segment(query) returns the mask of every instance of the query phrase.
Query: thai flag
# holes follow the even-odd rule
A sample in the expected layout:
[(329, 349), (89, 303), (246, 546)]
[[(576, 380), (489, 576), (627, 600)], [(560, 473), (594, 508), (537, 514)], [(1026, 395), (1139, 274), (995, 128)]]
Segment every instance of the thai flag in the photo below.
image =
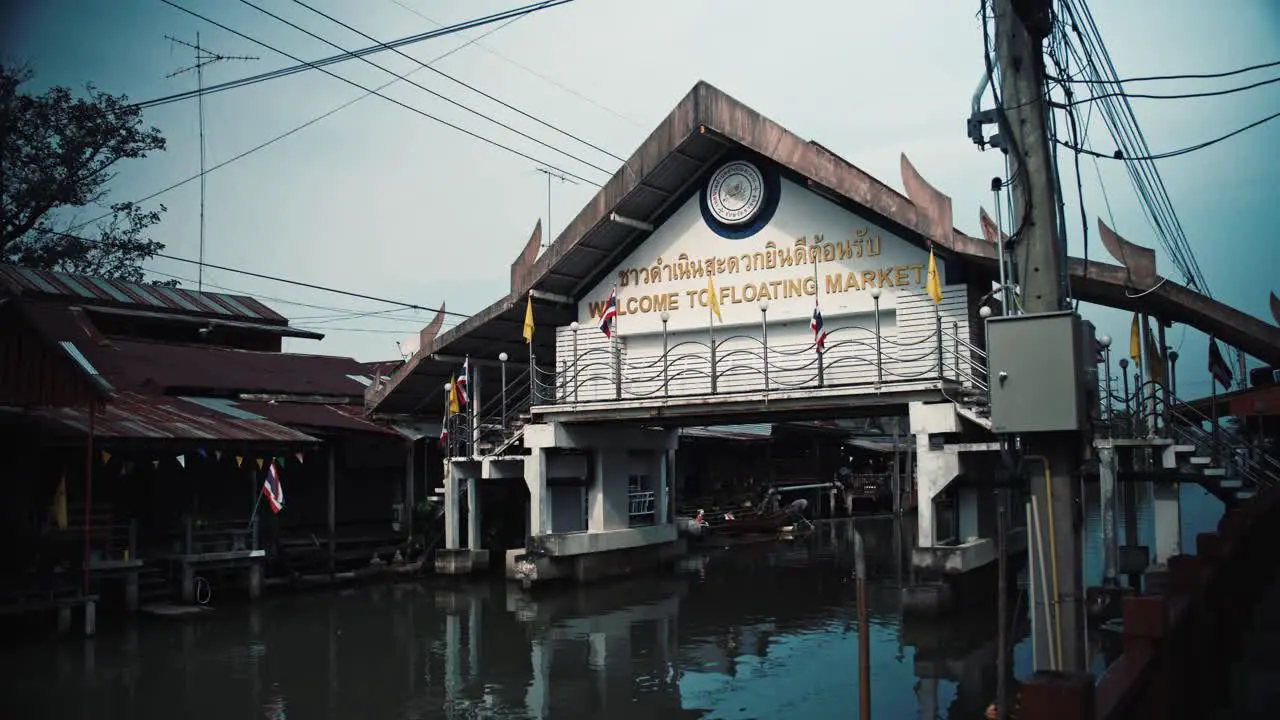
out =
[(608, 337), (612, 338), (613, 324), (617, 317), (618, 309), (615, 286), (606, 304), (601, 316), (600, 327), (601, 331)]
[(825, 341), (827, 337), (828, 333), (823, 331), (823, 319), (819, 307), (815, 301), (815, 306), (811, 320), (810, 327), (814, 334), (815, 351), (819, 353), (823, 351)]
[(461, 373), (456, 380), (458, 401), (460, 409), (466, 407), (468, 400), (469, 358), (464, 361)]
[(284, 506), (285, 502), (283, 488), (279, 478), (277, 466), (274, 460), (268, 468), (266, 477), (262, 489), (263, 494), (266, 496), (273, 512), (278, 514)]

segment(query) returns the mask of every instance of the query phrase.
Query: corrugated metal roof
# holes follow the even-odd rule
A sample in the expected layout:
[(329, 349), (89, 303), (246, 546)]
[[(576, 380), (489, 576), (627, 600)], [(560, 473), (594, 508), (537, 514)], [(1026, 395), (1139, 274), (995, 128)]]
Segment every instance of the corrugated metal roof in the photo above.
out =
[(194, 394), (195, 390), (226, 392), (339, 396), (362, 399), (367, 385), (351, 377), (365, 375), (364, 365), (350, 358), (315, 355), (255, 351), (196, 345), (183, 345), (141, 340), (109, 339), (98, 332), (87, 313), (78, 308), (48, 302), (22, 303), (31, 325), (52, 343), (70, 342), (86, 362), (117, 389), (140, 390), (150, 393)]
[(72, 299), (79, 302), (158, 309), (271, 323), (287, 323), (287, 319), (251, 297), (163, 287), (0, 264), (0, 284), (11, 294), (34, 295)]
[(398, 433), (386, 427), (368, 421), (362, 418), (362, 407), (353, 407), (311, 403), (300, 403), (280, 402), (272, 403), (256, 401), (235, 401), (229, 410), (242, 413), (251, 413), (283, 425), (326, 431), (364, 432), (399, 437)]
[(749, 424), (745, 425), (735, 425), (704, 427), (686, 427), (680, 429), (680, 435), (688, 437), (728, 440), (749, 441), (760, 441), (770, 439), (772, 435), (772, 426), (767, 424)]
[[(94, 420), (95, 437), (125, 440), (193, 441), (208, 442), (251, 442), (293, 444), (315, 444), (321, 442), (316, 438), (268, 420), (254, 420), (235, 418), (182, 399), (147, 396), (134, 393), (116, 393)], [(32, 416), (49, 421), (78, 435), (87, 435), (89, 427), (88, 410), (79, 408), (42, 408), (32, 412)]]

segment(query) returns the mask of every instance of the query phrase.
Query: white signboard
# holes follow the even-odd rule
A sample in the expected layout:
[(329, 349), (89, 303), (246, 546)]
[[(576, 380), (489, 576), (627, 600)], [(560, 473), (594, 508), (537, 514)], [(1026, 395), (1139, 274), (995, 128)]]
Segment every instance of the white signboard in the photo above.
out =
[[(616, 286), (619, 305), (617, 332), (622, 336), (662, 332), (661, 313), (668, 312), (670, 333), (707, 328), (710, 312), (708, 300), (711, 286), (719, 297), (721, 317), (716, 326), (759, 325), (761, 317), (760, 300), (767, 300), (769, 321), (808, 320), (817, 301), (825, 318), (873, 312), (872, 288), (881, 288), (881, 308), (896, 308), (896, 290), (904, 288), (920, 292), (925, 286), (929, 253), (799, 185), (783, 179), (777, 210), (767, 225), (749, 238), (728, 239), (706, 224), (696, 193), (579, 303), (579, 322), (587, 328), (598, 324), (605, 303)], [(767, 199), (760, 196), (764, 185), (755, 166), (737, 161), (722, 166), (699, 192), (707, 194), (710, 213), (726, 225), (749, 222)]]

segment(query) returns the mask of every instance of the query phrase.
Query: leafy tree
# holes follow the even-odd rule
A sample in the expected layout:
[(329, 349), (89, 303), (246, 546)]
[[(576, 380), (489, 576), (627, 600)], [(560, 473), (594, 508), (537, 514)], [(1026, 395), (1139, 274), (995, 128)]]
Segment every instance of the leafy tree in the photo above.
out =
[(142, 158), (152, 151), (165, 149), (166, 141), (156, 127), (144, 127), (141, 109), (130, 105), (125, 96), (114, 96), (87, 85), (85, 98), (74, 97), (68, 88), (55, 86), (37, 96), (20, 91), (20, 86), (34, 76), (29, 69), (0, 63), (0, 262), (142, 282), (142, 263), (164, 250), (164, 244), (146, 238), (146, 230), (160, 221), (164, 206), (147, 211), (132, 203), (113, 203), (108, 219), (96, 225), (96, 238), (87, 227), (63, 220), (64, 213), (101, 202), (107, 195), (107, 185), (115, 176), (113, 169), (121, 160)]

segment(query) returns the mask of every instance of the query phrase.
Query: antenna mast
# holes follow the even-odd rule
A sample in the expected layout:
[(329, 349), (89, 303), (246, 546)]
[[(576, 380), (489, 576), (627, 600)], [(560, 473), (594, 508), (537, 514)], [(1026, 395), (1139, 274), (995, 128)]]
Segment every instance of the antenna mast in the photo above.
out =
[(175, 43), (194, 50), (195, 64), (170, 73), (166, 78), (171, 78), (194, 71), (197, 77), (199, 130), (200, 186), (198, 281), (197, 291), (202, 291), (203, 277), (205, 234), (206, 160), (205, 125), (203, 94), (203, 67), (220, 61), (235, 60), (247, 61), (260, 59), (255, 56), (234, 56), (215, 53), (202, 46), (200, 42), (200, 34), (197, 32), (194, 44), (167, 35), (163, 37)]
[(545, 175), (547, 179), (547, 213), (545, 229), (542, 242), (542, 248), (550, 247), (553, 237), (551, 230), (552, 186), (552, 179), (558, 179), (561, 183), (580, 184), (561, 173), (552, 169), (543, 167), (537, 167), (536, 171)]

